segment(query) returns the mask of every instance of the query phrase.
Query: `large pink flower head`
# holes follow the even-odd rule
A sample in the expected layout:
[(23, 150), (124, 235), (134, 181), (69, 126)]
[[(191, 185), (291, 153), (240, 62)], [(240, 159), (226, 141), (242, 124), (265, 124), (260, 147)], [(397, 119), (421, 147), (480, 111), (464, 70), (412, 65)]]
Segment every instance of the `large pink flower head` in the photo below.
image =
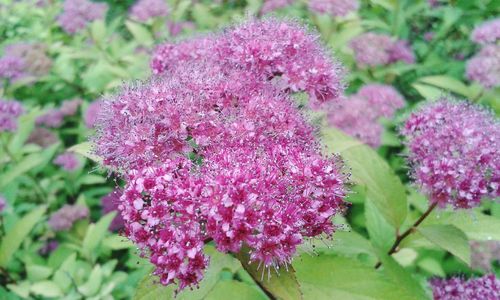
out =
[(500, 280), (493, 274), (487, 274), (482, 277), (469, 279), (469, 280), (457, 277), (446, 279), (434, 278), (430, 282), (433, 292), (433, 296), (434, 300), (495, 300), (500, 299)]
[(344, 88), (342, 81), (343, 73), (341, 66), (330, 58), (326, 51), (322, 48), (318, 41), (318, 36), (308, 33), (302, 26), (292, 22), (286, 22), (269, 19), (261, 21), (250, 21), (228, 29), (219, 34), (187, 41), (176, 44), (166, 44), (159, 46), (153, 55), (151, 65), (154, 73), (158, 74), (189, 61), (206, 60), (212, 60), (224, 70), (238, 68), (246, 70), (247, 74), (256, 80), (267, 81), (274, 78), (277, 85), (281, 86), (283, 90), (289, 89), (294, 92), (301, 91), (307, 92), (313, 101), (318, 101), (322, 102), (336, 98), (341, 94)]
[(495, 87), (500, 86), (500, 45), (485, 45), (484, 48), (467, 62), (466, 67), (466, 74), (469, 80), (475, 81), (484, 87), (489, 89)]
[(0, 98), (0, 133), (6, 131), (13, 132), (17, 130), (17, 119), (24, 111), (21, 104), (16, 101), (8, 101)]
[(430, 202), (436, 202), (442, 207), (448, 204), (455, 208), (471, 208), (478, 205), (483, 197), (489, 197), (494, 198), (500, 196), (500, 124), (491, 113), (467, 103), (460, 103), (443, 99), (435, 103), (429, 103), (410, 116), (402, 130), (402, 134), (406, 136), (409, 153), (408, 161), (413, 169), (413, 176), (416, 182), (430, 198)]
[(369, 32), (360, 35), (351, 40), (350, 45), (351, 48), (354, 52), (357, 64), (362, 67), (370, 67), (394, 63), (398, 61), (402, 61), (410, 64), (415, 62), (415, 58), (412, 49), (406, 41), (402, 40), (394, 40), (388, 35)]
[(310, 0), (308, 5), (310, 10), (317, 13), (322, 14), (328, 14), (334, 16), (345, 16), (351, 12), (358, 10), (359, 6), (359, 2), (356, 0)]
[(490, 20), (483, 23), (476, 27), (472, 33), (471, 40), (479, 44), (493, 44), (500, 39), (500, 18), (495, 18), (497, 19)]
[(138, 0), (132, 7), (130, 11), (131, 16), (135, 19), (142, 22), (148, 21), (149, 19), (162, 16), (167, 16), (169, 12), (169, 9), (165, 1), (166, 0)]
[(88, 23), (105, 17), (108, 7), (106, 3), (97, 3), (87, 0), (65, 0), (64, 3), (63, 12), (58, 18), (58, 22), (60, 25), (67, 33), (72, 34), (78, 32), (87, 27)]
[[(179, 282), (179, 289), (198, 283), (209, 260), (203, 252), (204, 239), (213, 239), (218, 249), (224, 252), (238, 252), (244, 244), (251, 249), (251, 259), (262, 263), (265, 267), (290, 263), (298, 245), (306, 238), (323, 234), (330, 235), (335, 229), (330, 217), (343, 210), (344, 186), (345, 177), (336, 158), (323, 156), (311, 126), (300, 113), (288, 93), (291, 89), (285, 89), (270, 78), (265, 81), (261, 72), (255, 69), (266, 69), (256, 57), (253, 63), (247, 59), (251, 55), (246, 47), (236, 49), (229, 37), (236, 40), (236, 33), (226, 33), (216, 42), (225, 46), (217, 51), (228, 53), (227, 60), (205, 58), (197, 61), (187, 60), (181, 65), (168, 65), (165, 75), (142, 84), (127, 86), (115, 97), (105, 100), (97, 122), (96, 153), (104, 158), (104, 163), (122, 172), (127, 183), (120, 201), (119, 208), (125, 221), (125, 233), (147, 254), (163, 284)], [(242, 37), (250, 25), (244, 25), (239, 30)], [(257, 45), (253, 54), (259, 57), (262, 49)], [(301, 66), (299, 56), (293, 56), (296, 66)], [(256, 45), (267, 38), (255, 36)], [(260, 23), (252, 22), (253, 28)]]

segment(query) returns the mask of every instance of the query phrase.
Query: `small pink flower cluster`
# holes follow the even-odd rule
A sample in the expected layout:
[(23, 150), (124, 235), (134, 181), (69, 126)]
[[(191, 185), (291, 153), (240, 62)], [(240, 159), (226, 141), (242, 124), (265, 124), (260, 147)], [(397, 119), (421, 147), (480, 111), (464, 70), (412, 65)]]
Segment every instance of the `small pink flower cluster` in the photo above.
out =
[(470, 241), (471, 251), (471, 268), (476, 269), (487, 271), (492, 271), (492, 264), (496, 261), (500, 262), (500, 241)]
[(476, 43), (484, 45), (487, 44), (492, 44), (497, 42), (500, 38), (500, 17), (492, 20), (484, 22), (475, 28), (471, 36), (471, 40)]
[(0, 99), (0, 133), (6, 131), (12, 132), (16, 131), (17, 127), (17, 119), (24, 111), (20, 103), (16, 101), (9, 101)]
[(350, 13), (358, 10), (359, 6), (359, 2), (356, 0), (309, 0), (309, 10), (319, 14), (328, 14), (332, 16), (340, 17), (345, 16)]
[(467, 62), (466, 67), (466, 74), (469, 80), (475, 81), (482, 85), (483, 87), (488, 88), (492, 88), (500, 86), (500, 45), (486, 45), (473, 57)]
[(265, 0), (261, 8), (260, 13), (263, 15), (267, 14), (272, 12), (290, 5), (294, 3), (296, 1), (294, 0)]
[(87, 207), (82, 205), (74, 204), (76, 205), (65, 205), (57, 211), (51, 215), (48, 222), (49, 226), (55, 231), (63, 231), (71, 229), (75, 221), (88, 217), (89, 211)]
[(107, 4), (103, 3), (97, 3), (87, 0), (65, 0), (64, 2), (63, 13), (59, 15), (58, 20), (59, 25), (69, 34), (74, 34), (80, 31), (85, 28), (89, 22), (100, 19), (104, 19), (108, 8)]
[(45, 126), (51, 128), (57, 128), (61, 126), (63, 122), (65, 117), (74, 115), (77, 111), (78, 108), (83, 101), (80, 99), (75, 99), (71, 100), (67, 100), (63, 102), (60, 108), (56, 109), (52, 109), (48, 111), (44, 114), (40, 116), (36, 119), (36, 124)]
[[(315, 40), (294, 24), (272, 21), (252, 22), (241, 25), (222, 35), (164, 47), (154, 57), (153, 68), (164, 75), (144, 84), (126, 87), (114, 98), (105, 100), (97, 123), (96, 154), (104, 158), (104, 163), (122, 172), (127, 183), (119, 206), (125, 221), (125, 234), (147, 254), (156, 268), (154, 272), (163, 284), (179, 283), (179, 289), (198, 284), (209, 261), (203, 252), (204, 240), (213, 239), (218, 249), (224, 252), (238, 252), (244, 245), (249, 247), (251, 259), (267, 267), (290, 263), (297, 247), (304, 239), (322, 234), (329, 235), (335, 230), (330, 218), (344, 209), (344, 182), (346, 178), (336, 157), (323, 157), (311, 126), (300, 113), (288, 93), (294, 90), (314, 90), (313, 97), (322, 100), (332, 99), (342, 89), (336, 71), (338, 67), (321, 54)], [(200, 60), (192, 57), (205, 51)], [(197, 51), (185, 52), (186, 47)], [(302, 59), (310, 63), (307, 68)], [(205, 50), (199, 43), (207, 45)]]
[(36, 127), (31, 133), (29, 137), (28, 138), (27, 143), (30, 143), (38, 145), (44, 148), (49, 146), (58, 142), (59, 140), (58, 136), (48, 129), (43, 127)]
[(402, 108), (405, 103), (403, 98), (396, 89), (391, 86), (379, 84), (369, 84), (364, 86), (355, 94), (348, 97), (338, 105), (331, 105), (327, 107), (327, 116), (329, 124), (338, 128), (350, 135), (359, 139), (372, 147), (377, 147), (380, 145), (383, 128), (379, 121), (381, 117), (391, 118), (394, 114), (396, 110)]
[(409, 44), (403, 40), (394, 40), (388, 35), (369, 32), (360, 35), (351, 40), (350, 46), (354, 52), (357, 64), (362, 67), (371, 67), (381, 65), (385, 65), (399, 61), (402, 61), (411, 64), (415, 62), (415, 56)]
[(143, 22), (145, 22), (152, 18), (164, 16), (167, 16), (169, 12), (169, 9), (165, 1), (166, 0), (139, 0), (131, 7), (130, 14), (133, 19)]
[(118, 210), (119, 200), (124, 191), (117, 189), (112, 191), (112, 192), (101, 198), (102, 212), (103, 215), (107, 214), (114, 211), (117, 211), (117, 214), (110, 224), (109, 229), (111, 231), (118, 231), (124, 227), (124, 222), (123, 218)]
[(9, 79), (13, 81), (27, 77), (33, 78), (42, 76), (48, 73), (52, 65), (52, 60), (46, 55), (47, 48), (45, 45), (37, 43), (17, 43), (6, 46), (3, 57), (0, 60), (0, 77)]
[(61, 154), (56, 157), (53, 162), (57, 165), (61, 167), (65, 170), (68, 171), (72, 171), (76, 170), (79, 166), (80, 164), (77, 158), (74, 154), (67, 152), (62, 154)]
[(1, 214), (4, 210), (6, 206), (6, 202), (5, 198), (1, 195), (0, 196), (0, 212)]
[(433, 290), (433, 296), (434, 300), (496, 300), (500, 299), (500, 280), (493, 274), (489, 274), (482, 277), (466, 280), (462, 278), (456, 277), (445, 279), (436, 278), (431, 280), (430, 283)]
[(246, 70), (248, 76), (264, 81), (276, 78), (276, 84), (281, 86), (284, 90), (289, 89), (294, 92), (301, 91), (307, 92), (313, 100), (317, 100), (321, 102), (338, 97), (343, 90), (342, 78), (344, 73), (339, 64), (331, 60), (328, 55), (318, 43), (318, 37), (310, 34), (297, 24), (281, 22), (270, 19), (262, 21), (251, 21), (229, 29), (221, 34), (199, 38), (175, 44), (168, 43), (158, 47), (153, 55), (151, 66), (155, 74), (160, 74), (169, 68), (174, 68), (180, 64), (201, 60), (211, 60), (225, 69), (241, 68)]
[(93, 101), (87, 108), (84, 115), (84, 122), (87, 128), (93, 128), (97, 120), (97, 118), (101, 109), (102, 104), (101, 101)]
[(407, 137), (407, 143), (410, 153), (408, 159), (413, 168), (413, 176), (416, 181), (429, 196), (431, 202), (437, 202), (442, 208), (448, 204), (456, 208), (471, 208), (479, 205), (482, 197), (489, 197), (494, 198), (500, 196), (500, 124), (491, 113), (466, 103), (459, 103), (443, 99), (435, 103), (428, 104), (410, 116), (401, 132)]

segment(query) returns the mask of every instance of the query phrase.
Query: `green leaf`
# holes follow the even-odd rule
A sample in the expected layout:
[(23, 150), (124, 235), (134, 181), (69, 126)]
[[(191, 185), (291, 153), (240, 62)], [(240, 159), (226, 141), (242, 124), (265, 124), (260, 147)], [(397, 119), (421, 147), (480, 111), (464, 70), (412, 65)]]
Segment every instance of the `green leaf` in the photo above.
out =
[(228, 281), (219, 281), (210, 293), (203, 299), (210, 300), (231, 300), (235, 299), (242, 300), (264, 300), (268, 299), (262, 291), (245, 283), (233, 280)]
[(78, 184), (81, 185), (92, 185), (96, 184), (105, 183), (106, 182), (106, 178), (102, 177), (104, 176), (90, 174), (86, 174), (84, 175), (78, 179)]
[(365, 208), (364, 212), (366, 220), (366, 228), (369, 234), (371, 241), (373, 245), (382, 249), (389, 249), (395, 241), (395, 235), (391, 225), (387, 223), (380, 212), (371, 199), (367, 198), (365, 202)]
[(198, 3), (193, 6), (192, 10), (192, 14), (195, 21), (196, 21), (197, 25), (203, 28), (212, 28), (216, 26), (217, 24), (217, 18), (212, 14), (207, 6), (199, 3)]
[(416, 83), (411, 84), (422, 96), (424, 98), (427, 100), (432, 100), (437, 99), (443, 96), (443, 91), (438, 88), (429, 85)]
[(26, 267), (27, 277), (29, 281), (34, 282), (46, 279), (52, 274), (53, 270), (52, 268), (46, 266), (38, 265), (29, 265)]
[(102, 243), (104, 247), (106, 247), (112, 250), (119, 250), (123, 249), (132, 248), (134, 247), (132, 242), (131, 242), (127, 239), (125, 237), (121, 236), (115, 234), (105, 238)]
[(92, 38), (96, 43), (97, 44), (102, 44), (106, 35), (106, 25), (104, 21), (99, 19), (92, 22), (91, 27), (91, 34)]
[(111, 212), (100, 219), (97, 223), (89, 225), (82, 245), (82, 250), (85, 255), (90, 258), (96, 257), (97, 255), (95, 251), (108, 232), (108, 229), (113, 219), (116, 215), (116, 212)]
[[(253, 279), (259, 282), (259, 285), (265, 289), (277, 299), (284, 299), (288, 300), (299, 299), (303, 299), (299, 284), (295, 275), (295, 271), (291, 265), (287, 268), (282, 268), (278, 270), (279, 274), (277, 274), (272, 267), (270, 271), (262, 266), (257, 262), (250, 262), (250, 258), (249, 249), (246, 247), (242, 247), (242, 249), (235, 255), (241, 263), (244, 269), (251, 275)], [(270, 277), (266, 274), (272, 273)]]
[(452, 225), (427, 225), (429, 226), (417, 227), (418, 232), (419, 232), (426, 238), (430, 241), (447, 251), (448, 251), (463, 261), (468, 265), (470, 265), (471, 259), (471, 253), (469, 243), (467, 237), (463, 231)]
[(387, 255), (384, 251), (379, 249), (379, 258), (382, 263), (382, 268), (385, 274), (391, 281), (397, 285), (399, 291), (404, 294), (406, 299), (430, 299), (429, 295), (427, 295), (424, 289), (412, 275), (412, 274), (399, 265), (392, 257)]
[(354, 259), (330, 255), (323, 255), (314, 257), (305, 253), (299, 258), (294, 260), (294, 266), (296, 271), (296, 275), (301, 287), (305, 299), (338, 299), (361, 300), (422, 300), (415, 295), (409, 295), (401, 290), (398, 286), (380, 272), (378, 272), (371, 266), (367, 266)]
[(168, 286), (166, 287), (158, 283), (158, 278), (149, 274), (146, 275), (139, 283), (136, 290), (134, 298), (136, 300), (154, 300), (159, 299), (186, 300), (203, 299), (214, 287), (220, 281), (220, 274), (224, 269), (234, 273), (241, 267), (241, 264), (233, 257), (231, 255), (222, 253), (218, 251), (211, 245), (205, 245), (205, 253), (210, 256), (210, 264), (205, 272), (203, 280), (199, 283), (199, 288), (192, 290), (186, 289), (182, 291), (174, 298), (174, 292), (177, 286)]
[(100, 265), (96, 265), (93, 269), (88, 278), (88, 281), (82, 285), (78, 286), (78, 291), (82, 294), (88, 297), (96, 295), (98, 293), (100, 286), (101, 288), (101, 283), (103, 276), (102, 270)]
[(45, 206), (40, 206), (29, 213), (15, 223), (14, 227), (9, 230), (2, 240), (0, 247), (0, 267), (6, 267), (13, 255), (17, 250), (20, 246), (22, 242), (28, 235), (33, 228), (42, 217), (45, 212), (46, 208)]
[(27, 114), (20, 116), (18, 122), (19, 126), (9, 145), (9, 151), (14, 154), (18, 153), (30, 135), (34, 127), (36, 118), (42, 113), (38, 108), (34, 108)]
[(35, 283), (31, 286), (30, 291), (35, 294), (38, 295), (46, 297), (58, 297), (63, 296), (62, 290), (60, 288), (57, 284), (52, 281), (41, 281), (36, 283)]
[(149, 30), (142, 25), (141, 24), (130, 21), (126, 21), (125, 24), (127, 28), (138, 43), (143, 45), (145, 46), (149, 46), (153, 45), (154, 40)]
[(91, 142), (85, 142), (78, 144), (71, 147), (66, 151), (71, 152), (77, 153), (100, 164), (102, 163), (103, 159), (100, 157), (92, 153), (92, 150), (93, 146)]
[(2, 175), (0, 177), (0, 190), (2, 189), (14, 180), (25, 173), (29, 172), (31, 170), (44, 162), (44, 157), (39, 153), (34, 153), (26, 157), (14, 166), (7, 171)]
[(7, 288), (9, 289), (16, 294), (24, 298), (28, 298), (30, 293), (31, 284), (28, 281), (24, 281), (17, 284), (7, 284)]
[(468, 98), (471, 96), (471, 92), (467, 86), (461, 81), (449, 76), (443, 75), (438, 75), (436, 76), (427, 76), (419, 79), (419, 81), (428, 84), (450, 91)]
[(352, 180), (356, 183), (366, 187), (366, 196), (370, 198), (389, 224), (398, 229), (406, 218), (408, 209), (407, 200), (404, 186), (384, 159), (379, 156), (373, 149), (359, 141), (346, 135), (337, 129), (331, 128), (324, 128), (322, 132), (324, 142), (330, 152), (340, 153), (346, 164), (352, 171)]

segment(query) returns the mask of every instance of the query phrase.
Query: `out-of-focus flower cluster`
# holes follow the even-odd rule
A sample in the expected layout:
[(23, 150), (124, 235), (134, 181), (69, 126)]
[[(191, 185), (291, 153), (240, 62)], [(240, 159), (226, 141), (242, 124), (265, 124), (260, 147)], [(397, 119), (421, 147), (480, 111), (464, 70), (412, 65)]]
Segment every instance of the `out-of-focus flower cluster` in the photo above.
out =
[(316, 13), (323, 14), (327, 14), (333, 16), (340, 17), (345, 16), (351, 12), (358, 10), (359, 4), (357, 0), (309, 0), (309, 9)]
[(429, 196), (431, 202), (437, 202), (442, 207), (448, 204), (456, 208), (471, 208), (479, 205), (483, 197), (498, 197), (500, 193), (500, 139), (500, 124), (491, 113), (466, 103), (461, 103), (443, 99), (437, 102), (426, 105), (410, 116), (402, 130), (407, 139), (407, 145), (410, 151), (408, 159), (413, 169), (412, 174), (417, 183)]
[(52, 65), (52, 61), (46, 54), (47, 49), (45, 45), (37, 43), (18, 43), (9, 45), (4, 50), (4, 54), (0, 59), (0, 78), (8, 79), (13, 81), (27, 77), (34, 78), (42, 76), (48, 73)]
[(361, 67), (371, 67), (390, 64), (398, 61), (402, 61), (411, 64), (415, 62), (415, 59), (413, 51), (407, 41), (401, 40), (395, 40), (388, 35), (369, 32), (360, 35), (351, 40), (350, 46), (354, 52), (357, 64)]
[(288, 93), (292, 91), (308, 91), (312, 102), (334, 100), (342, 91), (339, 66), (330, 60), (313, 37), (296, 24), (270, 20), (249, 22), (227, 30), (222, 34), (179, 43), (160, 46), (153, 57), (152, 68), (160, 77), (141, 85), (125, 87), (117, 97), (105, 100), (97, 122), (96, 153), (104, 158), (104, 163), (122, 172), (127, 182), (119, 207), (125, 222), (125, 234), (149, 255), (162, 284), (179, 283), (179, 289), (198, 283), (209, 260), (203, 253), (204, 239), (213, 239), (218, 249), (224, 252), (238, 252), (244, 244), (250, 248), (250, 258), (268, 267), (290, 263), (298, 245), (306, 238), (324, 234), (329, 235), (336, 229), (329, 218), (344, 209), (344, 175), (336, 157), (324, 157), (313, 134), (313, 129), (299, 112)]
[(53, 162), (57, 165), (63, 168), (64, 170), (69, 171), (73, 171), (77, 169), (79, 167), (80, 163), (76, 156), (72, 153), (67, 152), (62, 154), (61, 154), (56, 157)]
[(431, 280), (430, 283), (433, 290), (433, 296), (434, 300), (495, 300), (500, 299), (500, 280), (496, 278), (494, 274), (489, 274), (482, 277), (474, 278), (467, 280), (463, 278), (455, 277), (448, 279), (444, 279), (436, 278)]
[(369, 145), (373, 147), (378, 147), (381, 142), (381, 138), (383, 127), (378, 120), (382, 117), (391, 118), (397, 109), (402, 108), (405, 102), (402, 96), (391, 86), (376, 84), (368, 84), (361, 88), (358, 93), (347, 97), (339, 104), (329, 105), (327, 109), (327, 116), (329, 124), (342, 130), (348, 134), (357, 138)]
[(152, 18), (163, 16), (167, 16), (169, 12), (169, 9), (165, 1), (166, 0), (139, 0), (131, 7), (130, 14), (133, 19), (143, 22), (145, 22)]
[(294, 3), (296, 1), (294, 0), (265, 0), (261, 8), (260, 13), (263, 15), (277, 10), (285, 7)]
[(117, 189), (108, 194), (101, 199), (102, 209), (102, 214), (105, 215), (116, 210), (117, 214), (110, 224), (109, 231), (116, 231), (122, 229), (124, 226), (124, 222), (123, 218), (118, 210), (119, 200), (123, 192)]
[(22, 114), (24, 110), (23, 110), (22, 106), (19, 102), (15, 101), (9, 101), (0, 99), (0, 133), (5, 131), (14, 132), (17, 128), (18, 125), (17, 122), (18, 117)]
[(488, 89), (500, 86), (500, 46), (495, 43), (500, 39), (500, 20), (499, 18), (485, 22), (477, 27), (476, 27), (472, 34), (471, 40), (483, 46), (481, 50), (467, 62), (466, 69), (466, 75), (469, 80), (478, 82), (479, 84)]
[(51, 109), (42, 115), (37, 118), (36, 123), (38, 125), (42, 125), (46, 127), (52, 128), (56, 128), (60, 127), (63, 123), (65, 117), (74, 115), (77, 111), (82, 101), (81, 99), (74, 99), (68, 100), (63, 102), (60, 108), (56, 109)]
[(89, 209), (85, 206), (76, 204), (74, 205), (65, 205), (57, 211), (51, 215), (48, 222), (49, 226), (56, 232), (63, 231), (71, 229), (74, 223), (78, 220), (86, 218), (89, 214)]
[(103, 3), (98, 3), (87, 0), (64, 0), (63, 12), (58, 18), (59, 25), (69, 34), (73, 34), (78, 32), (86, 28), (89, 22), (100, 19), (104, 18), (108, 9), (107, 4)]
[(500, 241), (470, 241), (471, 251), (471, 267), (474, 269), (478, 269), (486, 271), (492, 271), (492, 264), (496, 261), (500, 261)]

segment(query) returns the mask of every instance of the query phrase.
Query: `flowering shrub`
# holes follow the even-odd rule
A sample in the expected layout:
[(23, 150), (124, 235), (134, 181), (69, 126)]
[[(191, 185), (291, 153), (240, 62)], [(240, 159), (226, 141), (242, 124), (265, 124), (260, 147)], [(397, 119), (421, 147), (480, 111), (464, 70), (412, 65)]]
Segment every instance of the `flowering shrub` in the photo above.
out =
[(495, 1), (432, 1), (254, 0), (250, 1), (102, 0), (3, 0), (0, 9), (0, 299), (320, 299), (418, 300), (423, 299), (498, 299), (500, 223), (498, 129), (499, 102), (498, 9)]

